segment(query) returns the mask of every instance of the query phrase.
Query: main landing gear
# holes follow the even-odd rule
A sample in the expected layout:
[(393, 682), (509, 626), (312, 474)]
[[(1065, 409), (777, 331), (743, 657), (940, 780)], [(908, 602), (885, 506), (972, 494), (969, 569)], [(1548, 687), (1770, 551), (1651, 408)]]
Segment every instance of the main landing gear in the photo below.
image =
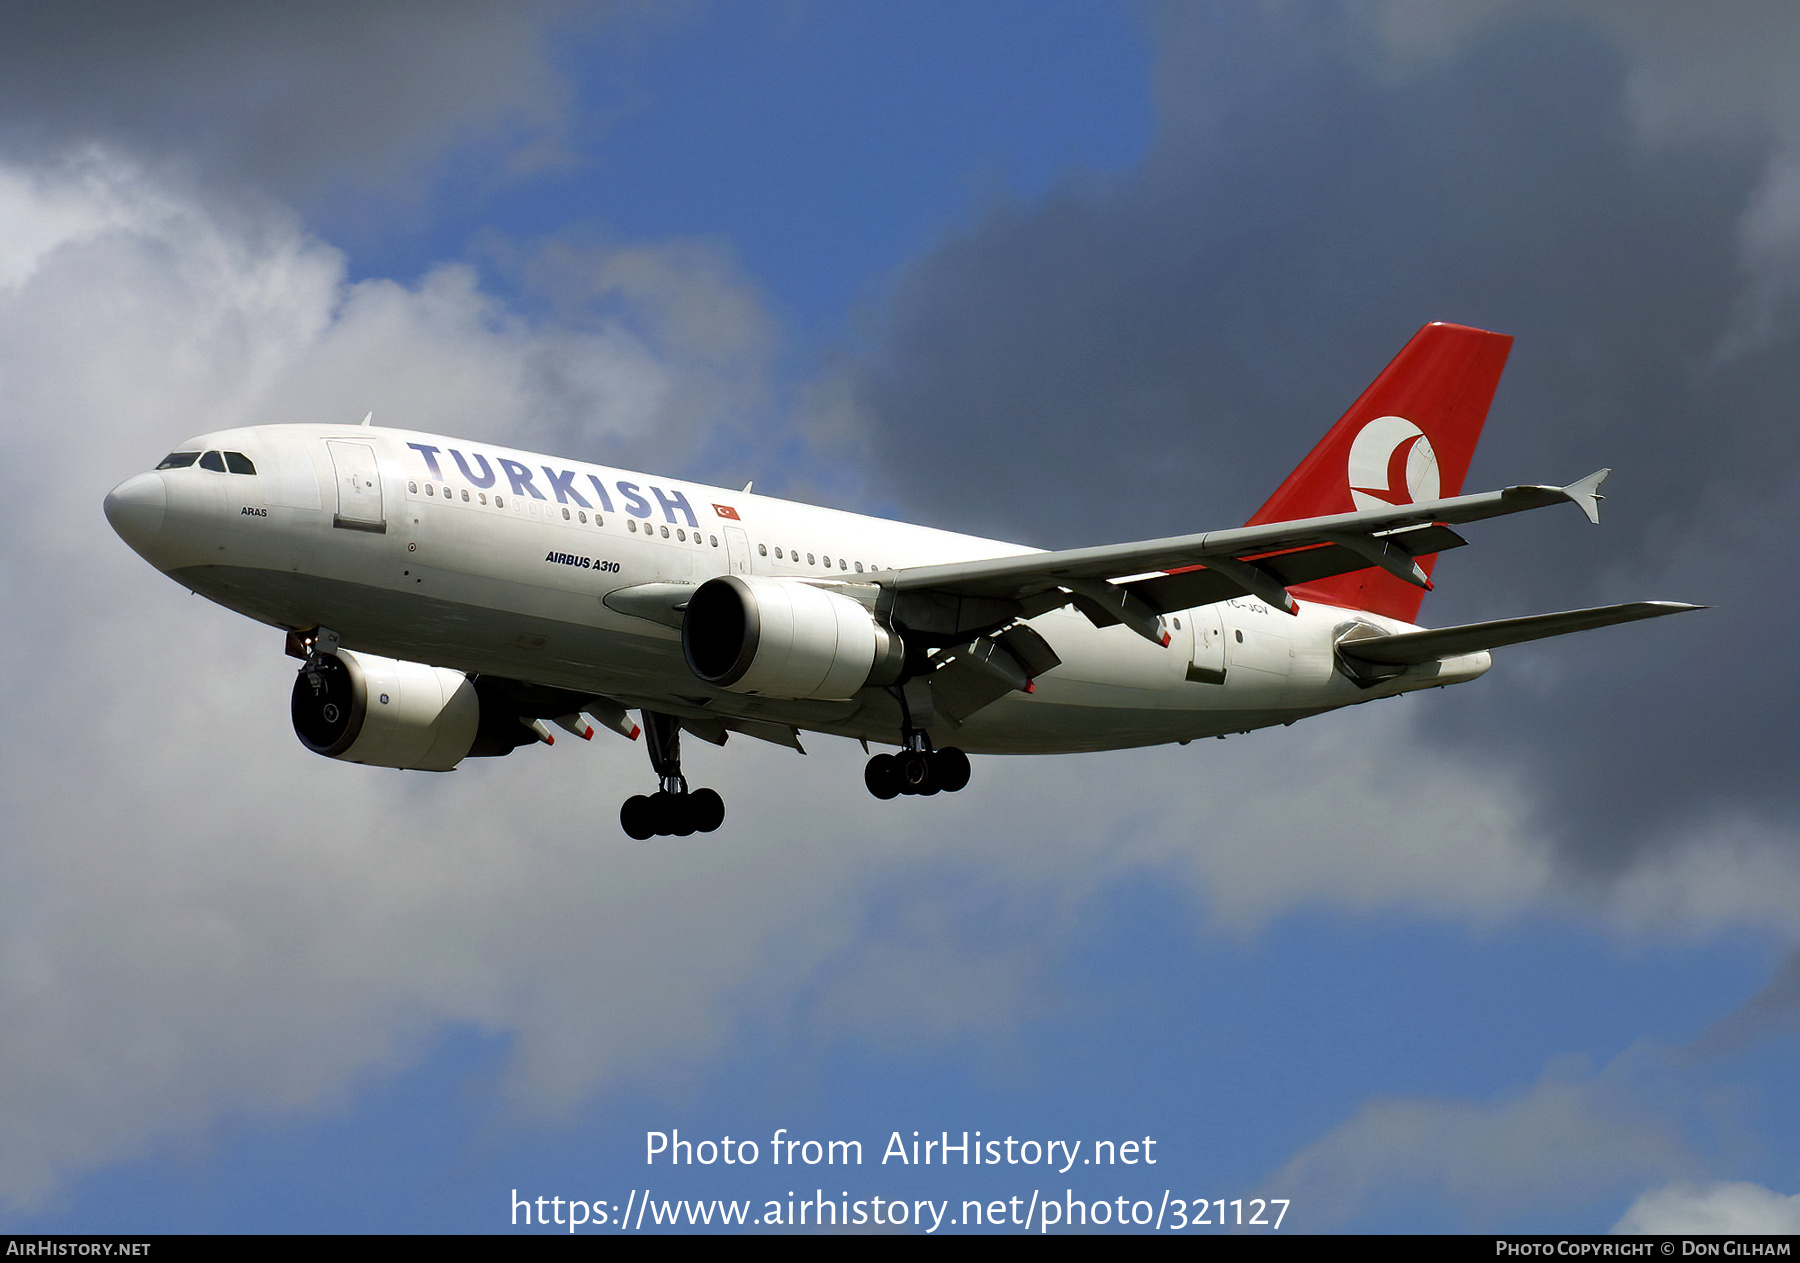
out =
[(636, 795), (625, 801), (619, 814), (623, 831), (635, 840), (643, 840), (655, 835), (689, 836), (696, 832), (713, 832), (724, 820), (725, 808), (721, 795), (707, 787), (691, 793), (680, 768), (680, 723), (675, 717), (647, 710), (643, 712), (645, 740), (654, 771), (660, 780), (660, 790), (650, 796)]
[(899, 795), (931, 795), (941, 792), (957, 792), (968, 784), (971, 771), (968, 756), (955, 746), (933, 751), (926, 733), (914, 731), (906, 734), (906, 747), (897, 755), (881, 754), (873, 756), (866, 765), (864, 780), (869, 792), (878, 799), (891, 799)]

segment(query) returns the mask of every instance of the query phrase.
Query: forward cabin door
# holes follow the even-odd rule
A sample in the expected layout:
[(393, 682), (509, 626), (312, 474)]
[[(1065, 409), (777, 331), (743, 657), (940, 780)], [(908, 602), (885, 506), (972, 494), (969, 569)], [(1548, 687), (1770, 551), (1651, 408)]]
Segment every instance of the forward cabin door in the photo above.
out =
[(334, 467), (337, 492), (337, 506), (333, 523), (335, 527), (384, 533), (385, 527), (380, 473), (373, 448), (365, 443), (341, 440), (328, 440), (327, 445)]

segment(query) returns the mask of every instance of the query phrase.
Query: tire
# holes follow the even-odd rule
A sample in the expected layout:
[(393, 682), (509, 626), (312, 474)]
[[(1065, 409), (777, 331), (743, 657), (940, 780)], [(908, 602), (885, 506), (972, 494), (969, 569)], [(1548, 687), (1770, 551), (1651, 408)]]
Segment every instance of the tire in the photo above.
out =
[(623, 831), (634, 840), (646, 840), (656, 833), (654, 813), (650, 800), (643, 795), (636, 795), (626, 800), (620, 810), (620, 820)]
[(965, 788), (970, 779), (971, 769), (967, 755), (958, 748), (948, 747), (936, 753), (932, 776), (935, 783), (945, 792), (953, 793)]
[(870, 758), (865, 768), (865, 784), (871, 794), (878, 799), (889, 800), (901, 793), (898, 762), (893, 755), (879, 754)]
[(934, 782), (932, 757), (925, 752), (915, 751), (899, 756), (900, 770), (900, 793), (927, 796), (938, 792)]
[(661, 835), (690, 836), (694, 831), (687, 802), (687, 796), (659, 790), (651, 799), (656, 822), (656, 832)]
[(702, 788), (691, 795), (689, 810), (698, 832), (709, 833), (719, 828), (725, 816), (725, 805), (721, 796), (711, 788)]

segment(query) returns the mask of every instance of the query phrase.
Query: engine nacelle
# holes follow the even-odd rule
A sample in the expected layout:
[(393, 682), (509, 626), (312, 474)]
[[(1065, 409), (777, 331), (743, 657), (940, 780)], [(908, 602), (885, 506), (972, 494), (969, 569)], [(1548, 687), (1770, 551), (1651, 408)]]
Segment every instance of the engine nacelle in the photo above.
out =
[(682, 622), (682, 643), (688, 666), (701, 681), (733, 691), (789, 699), (841, 700), (851, 698), (864, 686), (890, 684), (902, 674), (904, 647), (863, 605), (845, 595), (797, 580), (731, 574), (706, 581), (691, 596)]
[(474, 683), (459, 671), (342, 650), (320, 659), (317, 689), (304, 668), (296, 679), (291, 700), (292, 720), (299, 739), (313, 752), (342, 760), (385, 767), (448, 772), (472, 752), (480, 728), (481, 706)]

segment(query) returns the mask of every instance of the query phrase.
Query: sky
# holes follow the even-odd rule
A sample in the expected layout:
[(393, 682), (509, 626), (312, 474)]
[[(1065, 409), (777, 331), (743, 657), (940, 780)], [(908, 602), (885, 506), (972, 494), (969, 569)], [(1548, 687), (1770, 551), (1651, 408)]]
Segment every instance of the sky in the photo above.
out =
[[(888, 1199), (1147, 1206), (1287, 1202), (1280, 1232), (1800, 1230), (1800, 780), (1791, 779), (1800, 664), (1772, 632), (1800, 615), (1787, 539), (1800, 504), (1800, 11), (1780, 3), (867, 3), (112, 4), (0, 5), (0, 449), (14, 482), (0, 502), (0, 637), (12, 652), (0, 751), (0, 1231), (523, 1232), (515, 1198), (573, 1198), (612, 1231), (624, 1203)], [(649, 786), (642, 748), (604, 735), (426, 776), (321, 760), (291, 736), (280, 639), (157, 575), (109, 531), (100, 499), (188, 436), (227, 425), (362, 419), (672, 474), (1054, 548), (1240, 524), (1416, 329), (1432, 319), (1496, 328), (1518, 339), (1468, 479), (1471, 490), (1614, 470), (1600, 528), (1558, 511), (1484, 523), (1440, 566), (1422, 617), (1434, 625), (1637, 599), (1691, 600), (1708, 611), (1504, 650), (1480, 682), (1218, 742), (1099, 755), (984, 760), (958, 796), (875, 802), (853, 743), (690, 749), (687, 768), (730, 804), (721, 833), (632, 844), (616, 827), (618, 801)], [(914, 1136), (1083, 1145), (1074, 1164), (911, 1165), (883, 1155)], [(861, 1143), (860, 1166), (776, 1165), (776, 1138)], [(754, 1140), (759, 1161), (672, 1166), (647, 1145)], [(1094, 1167), (1095, 1143), (1151, 1140), (1156, 1161)]]

